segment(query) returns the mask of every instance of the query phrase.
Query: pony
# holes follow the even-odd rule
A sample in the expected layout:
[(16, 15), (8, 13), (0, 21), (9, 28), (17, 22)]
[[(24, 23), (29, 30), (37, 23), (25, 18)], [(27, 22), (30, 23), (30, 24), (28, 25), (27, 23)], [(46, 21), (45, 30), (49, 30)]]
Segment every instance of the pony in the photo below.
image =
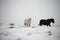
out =
[(27, 18), (24, 20), (24, 24), (26, 27), (30, 27), (31, 25), (31, 18)]
[(53, 18), (49, 18), (51, 19), (41, 19), (39, 23), (40, 26), (44, 25), (49, 26), (51, 27), (51, 23), (55, 23), (55, 22)]

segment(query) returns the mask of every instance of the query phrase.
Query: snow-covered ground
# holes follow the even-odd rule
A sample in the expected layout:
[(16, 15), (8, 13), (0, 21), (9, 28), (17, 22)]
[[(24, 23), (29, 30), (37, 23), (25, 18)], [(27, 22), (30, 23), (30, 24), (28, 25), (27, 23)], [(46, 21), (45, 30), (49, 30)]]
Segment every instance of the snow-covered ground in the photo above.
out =
[(60, 40), (60, 29), (59, 31), (60, 27), (60, 26), (58, 27), (59, 26), (54, 27), (56, 26), (49, 27), (45, 26), (37, 26), (27, 27), (15, 26), (13, 27), (15, 28), (8, 28), (11, 26), (7, 25), (0, 25), (0, 40)]

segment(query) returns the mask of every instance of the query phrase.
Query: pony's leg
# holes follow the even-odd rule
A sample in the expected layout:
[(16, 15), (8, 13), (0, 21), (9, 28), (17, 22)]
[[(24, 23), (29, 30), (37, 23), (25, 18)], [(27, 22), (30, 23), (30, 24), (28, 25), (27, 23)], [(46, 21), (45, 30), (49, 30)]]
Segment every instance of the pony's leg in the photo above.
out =
[(48, 26), (51, 27), (51, 25)]
[(31, 26), (29, 23), (29, 28)]
[(42, 26), (42, 23), (40, 23), (40, 26)]
[(42, 24), (39, 25), (42, 26)]
[(48, 28), (48, 25), (47, 26)]

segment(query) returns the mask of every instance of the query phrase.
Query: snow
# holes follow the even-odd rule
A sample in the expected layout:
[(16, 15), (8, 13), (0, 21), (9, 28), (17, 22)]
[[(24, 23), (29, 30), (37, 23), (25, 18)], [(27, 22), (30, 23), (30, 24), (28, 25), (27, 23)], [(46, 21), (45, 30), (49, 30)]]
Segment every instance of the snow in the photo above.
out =
[[(52, 27), (43, 26), (39, 26), (27, 27), (16, 26), (12, 26), (15, 28), (10, 28), (10, 25), (0, 25), (0, 40), (60, 40), (60, 29), (59, 31), (60, 27), (55, 26), (57, 27), (52, 26)], [(50, 34), (52, 35), (49, 35)]]

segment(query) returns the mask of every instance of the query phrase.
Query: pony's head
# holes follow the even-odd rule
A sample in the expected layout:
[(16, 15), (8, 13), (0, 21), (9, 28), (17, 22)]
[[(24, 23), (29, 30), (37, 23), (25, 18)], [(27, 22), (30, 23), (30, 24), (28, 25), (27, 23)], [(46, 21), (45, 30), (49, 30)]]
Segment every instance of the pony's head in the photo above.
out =
[(49, 20), (53, 23), (55, 23), (54, 19), (52, 18)]

